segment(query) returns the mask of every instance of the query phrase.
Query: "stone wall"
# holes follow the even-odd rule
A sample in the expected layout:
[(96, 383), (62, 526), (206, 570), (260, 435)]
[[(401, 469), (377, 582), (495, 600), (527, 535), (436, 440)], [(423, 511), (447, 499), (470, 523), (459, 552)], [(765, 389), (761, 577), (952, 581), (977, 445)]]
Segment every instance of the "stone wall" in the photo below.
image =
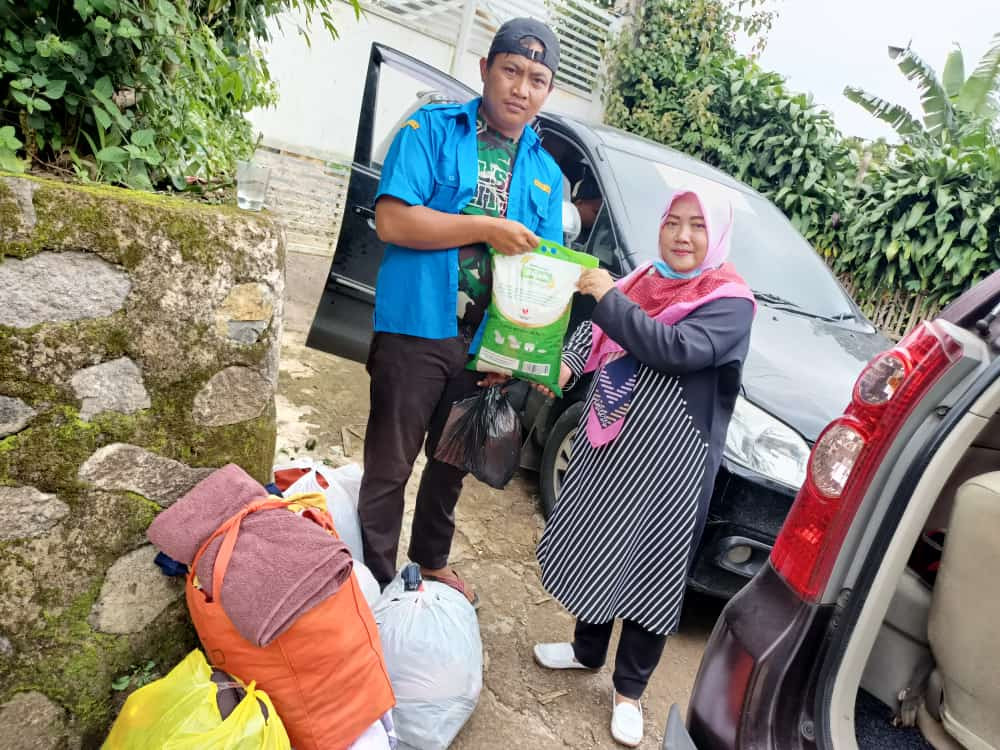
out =
[(274, 403), (282, 316), (284, 245), (282, 232), (266, 216), (114, 189), (71, 186), (49, 181), (0, 176), (0, 748), (99, 747), (114, 711), (113, 681), (152, 660), (163, 674), (196, 644), (184, 607), (180, 581), (162, 576), (144, 534), (151, 520), (214, 467), (235, 461), (263, 482), (270, 476), (275, 437)]

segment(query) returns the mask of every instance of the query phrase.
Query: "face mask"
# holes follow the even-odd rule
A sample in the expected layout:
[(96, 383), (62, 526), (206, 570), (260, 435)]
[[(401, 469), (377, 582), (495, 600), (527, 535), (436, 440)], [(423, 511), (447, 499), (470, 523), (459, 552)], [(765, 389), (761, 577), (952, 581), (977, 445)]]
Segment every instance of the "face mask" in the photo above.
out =
[(663, 259), (654, 261), (654, 266), (659, 273), (666, 278), (673, 279), (691, 279), (701, 274), (701, 268), (688, 273), (681, 273), (672, 269)]

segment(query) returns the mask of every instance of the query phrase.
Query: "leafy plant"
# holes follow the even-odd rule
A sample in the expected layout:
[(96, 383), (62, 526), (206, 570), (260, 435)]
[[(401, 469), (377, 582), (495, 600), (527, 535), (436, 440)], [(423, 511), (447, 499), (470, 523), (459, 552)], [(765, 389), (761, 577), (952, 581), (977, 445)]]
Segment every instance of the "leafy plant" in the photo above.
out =
[(733, 46), (737, 31), (745, 30), (750, 18), (735, 0), (644, 0), (631, 30), (610, 50), (606, 116), (609, 123), (692, 154), (754, 187), (773, 201), (837, 271), (851, 275), (861, 295), (878, 296), (882, 291), (899, 289), (926, 295), (931, 301), (947, 301), (1000, 265), (1000, 161), (996, 123), (1000, 68), (1000, 33), (973, 73), (966, 78), (960, 50), (952, 51), (941, 79), (910, 49), (890, 48), (902, 72), (920, 85), (924, 112), (922, 121), (900, 107), (866, 94), (848, 94), (880, 118), (893, 124), (904, 138), (902, 147), (841, 136), (828, 113), (815, 106), (809, 97), (789, 90), (782, 76), (762, 69), (753, 58), (741, 55)]
[(839, 188), (851, 168), (851, 153), (844, 145), (828, 113), (817, 108), (807, 96), (790, 92), (780, 75), (763, 70), (754, 60), (740, 55), (733, 44), (737, 33), (752, 22), (761, 34), (771, 21), (738, 15), (739, 5), (718, 0), (647, 0), (641, 7), (632, 32), (621, 39), (610, 55), (610, 83), (606, 95), (606, 119), (613, 125), (678, 148), (728, 172), (770, 197), (784, 210), (799, 230), (819, 247), (832, 247), (837, 231), (835, 217), (844, 213)]
[(902, 107), (848, 86), (844, 95), (896, 129), (904, 142), (875, 167), (865, 186), (853, 198), (853, 211), (843, 250), (835, 258), (835, 268), (851, 271), (866, 288), (901, 288), (943, 302), (953, 298), (1000, 266), (1000, 137), (997, 130), (997, 99), (1000, 92), (1000, 33), (974, 72), (967, 79), (961, 49), (950, 52), (941, 78), (910, 49), (890, 48), (890, 55), (897, 59), (901, 71), (920, 86), (923, 117), (919, 120)]
[(0, 170), (12, 172), (22, 172), (24, 169), (24, 161), (17, 157), (17, 153), (24, 144), (16, 137), (14, 127), (7, 125), (0, 128)]
[(1000, 266), (1000, 148), (996, 143), (984, 143), (971, 147), (960, 144), (917, 145), (908, 143), (894, 150), (890, 159), (877, 167), (853, 201), (853, 210), (842, 249), (834, 260), (835, 269), (849, 271), (868, 290), (901, 288), (943, 303), (953, 298)]
[[(954, 94), (957, 98), (957, 106), (962, 111), (993, 120), (1000, 114), (1000, 31), (993, 38), (990, 47), (971, 76), (962, 83), (961, 87), (956, 89)], [(952, 53), (952, 57), (958, 56), (956, 62), (961, 62), (961, 52), (960, 48)], [(946, 67), (946, 86), (948, 82), (948, 71)], [(964, 66), (960, 69), (964, 72)]]
[(64, 171), (85, 178), (146, 189), (164, 185), (186, 190), (190, 176), (211, 179), (231, 171), (234, 160), (251, 154), (253, 146), (252, 129), (243, 115), (250, 109), (274, 103), (276, 96), (266, 64), (253, 43), (268, 39), (268, 21), (290, 8), (318, 14), (328, 33), (337, 34), (325, 0), (31, 0), (0, 0), (0, 134), (0, 169), (19, 166), (9, 160), (23, 155), (31, 166)]
[(995, 121), (1000, 110), (1000, 33), (998, 33), (972, 75), (965, 77), (964, 57), (960, 48), (956, 47), (947, 58), (943, 74), (939, 79), (936, 71), (910, 48), (888, 47), (889, 55), (908, 79), (915, 82), (921, 91), (922, 121), (913, 116), (906, 108), (858, 88), (849, 86), (843, 90), (846, 97), (895, 129), (904, 141), (913, 142), (948, 140), (954, 142), (982, 130), (993, 130)]
[(130, 665), (128, 673), (118, 676), (111, 684), (112, 689), (117, 692), (121, 692), (130, 688), (139, 688), (157, 679), (157, 675), (155, 671), (156, 663), (153, 661), (147, 661), (140, 665)]

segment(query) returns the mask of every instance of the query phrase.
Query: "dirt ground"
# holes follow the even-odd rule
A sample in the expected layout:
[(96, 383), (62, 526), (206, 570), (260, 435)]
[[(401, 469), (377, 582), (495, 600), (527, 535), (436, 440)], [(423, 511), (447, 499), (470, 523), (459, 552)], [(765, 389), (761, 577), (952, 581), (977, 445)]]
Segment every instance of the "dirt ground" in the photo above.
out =
[[(479, 616), (484, 652), (484, 685), (478, 708), (453, 745), (456, 750), (541, 750), (549, 748), (618, 748), (610, 736), (611, 664), (596, 673), (558, 673), (541, 669), (532, 661), (531, 648), (534, 642), (570, 640), (573, 619), (542, 590), (534, 551), (543, 527), (535, 475), (522, 472), (501, 492), (468, 477), (457, 511), (457, 530), (451, 561), (477, 588), (483, 601)], [(278, 400), (279, 439), (278, 460), (306, 455), (336, 464), (360, 460), (368, 406), (368, 378), (362, 365), (305, 348), (304, 341), (330, 262), (326, 258), (289, 252), (283, 347)], [(647, 735), (641, 747), (647, 750), (659, 748), (669, 708), (675, 702), (685, 709), (704, 644), (722, 607), (716, 600), (691, 595), (686, 602), (680, 632), (671, 638), (644, 699)], [(407, 492), (407, 512), (401, 549), (406, 550), (412, 504), (424, 456), (419, 458)]]

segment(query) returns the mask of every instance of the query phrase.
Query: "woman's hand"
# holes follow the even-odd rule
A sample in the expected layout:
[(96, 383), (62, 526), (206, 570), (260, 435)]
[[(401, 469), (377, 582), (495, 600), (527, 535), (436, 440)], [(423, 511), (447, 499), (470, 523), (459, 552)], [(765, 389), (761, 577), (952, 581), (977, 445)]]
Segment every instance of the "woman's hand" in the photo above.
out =
[(582, 272), (577, 283), (577, 288), (581, 293), (591, 295), (599, 302), (610, 290), (614, 288), (614, 281), (612, 277), (606, 270), (598, 268), (599, 269), (588, 269)]
[(571, 378), (573, 374), (571, 370), (565, 363), (561, 363), (560, 374), (558, 382), (560, 389), (562, 389)]
[[(562, 389), (572, 376), (572, 372), (568, 366), (562, 362), (558, 382), (560, 389)], [(547, 387), (543, 385), (535, 383), (533, 385), (534, 389), (546, 396), (548, 398), (554, 398), (555, 394)]]

